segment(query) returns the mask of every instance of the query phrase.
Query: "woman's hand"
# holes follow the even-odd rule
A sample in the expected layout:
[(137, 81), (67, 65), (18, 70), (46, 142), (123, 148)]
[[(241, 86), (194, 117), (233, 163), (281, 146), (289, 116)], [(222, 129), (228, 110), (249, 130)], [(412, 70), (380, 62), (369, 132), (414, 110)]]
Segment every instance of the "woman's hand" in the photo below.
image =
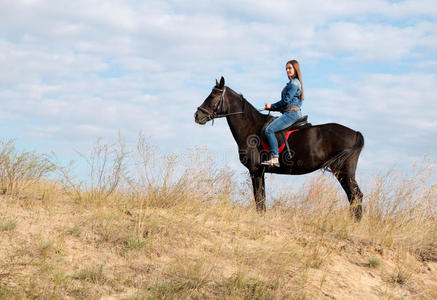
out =
[(270, 110), (271, 108), (271, 104), (269, 103), (265, 103), (265, 108), (266, 110)]

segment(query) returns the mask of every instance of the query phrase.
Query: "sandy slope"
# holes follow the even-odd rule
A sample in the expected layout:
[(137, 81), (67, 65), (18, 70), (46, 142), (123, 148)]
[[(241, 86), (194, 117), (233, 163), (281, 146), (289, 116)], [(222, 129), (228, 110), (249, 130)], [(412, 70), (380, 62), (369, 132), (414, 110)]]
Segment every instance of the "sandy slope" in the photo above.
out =
[(0, 197), (0, 295), (2, 299), (19, 298), (135, 299), (165, 298), (292, 299), (437, 299), (437, 261), (421, 259), (416, 250), (403, 248), (404, 243), (382, 244), (373, 236), (363, 234), (366, 219), (359, 225), (348, 219), (347, 211), (339, 210), (322, 222), (296, 215), (294, 211), (272, 209), (261, 217), (250, 208), (225, 204), (187, 203), (166, 208), (135, 204), (124, 198), (113, 198), (104, 203), (82, 203), (59, 191), (46, 199), (6, 196)]

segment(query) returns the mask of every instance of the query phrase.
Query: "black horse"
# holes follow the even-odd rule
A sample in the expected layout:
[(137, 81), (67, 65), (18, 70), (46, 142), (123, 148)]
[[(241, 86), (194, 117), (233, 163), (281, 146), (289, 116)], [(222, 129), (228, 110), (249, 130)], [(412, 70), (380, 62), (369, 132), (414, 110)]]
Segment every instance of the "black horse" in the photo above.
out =
[[(319, 169), (325, 169), (331, 171), (336, 177), (346, 193), (351, 206), (351, 211), (358, 221), (362, 216), (362, 194), (355, 179), (355, 173), (360, 152), (364, 145), (364, 139), (361, 133), (339, 124), (331, 123), (313, 126), (308, 125), (293, 133), (288, 138), (287, 150), (281, 151), (279, 159), (281, 167), (268, 167), (261, 165), (261, 162), (268, 158), (268, 152), (262, 147), (261, 139), (265, 125), (274, 117), (261, 113), (255, 108), (241, 95), (226, 86), (222, 76), (219, 84), (216, 80), (216, 85), (208, 96), (194, 114), (195, 122), (202, 125), (215, 118), (226, 117), (229, 126), (239, 149), (240, 162), (248, 168), (252, 181), (257, 211), (265, 211), (265, 185), (264, 172), (272, 173), (297, 175), (309, 173)], [(284, 140), (284, 135), (277, 133), (277, 138)]]

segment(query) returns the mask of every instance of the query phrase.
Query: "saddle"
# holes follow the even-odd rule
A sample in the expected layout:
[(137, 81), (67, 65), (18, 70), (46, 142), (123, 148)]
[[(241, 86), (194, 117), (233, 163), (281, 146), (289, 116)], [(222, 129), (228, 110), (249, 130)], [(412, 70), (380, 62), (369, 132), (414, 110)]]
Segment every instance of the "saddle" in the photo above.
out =
[[(298, 131), (302, 129), (307, 128), (312, 126), (312, 124), (307, 122), (308, 116), (306, 115), (301, 118), (288, 127), (280, 131), (275, 133), (278, 143), (279, 147), (277, 148), (280, 154), (287, 145), (288, 152), (289, 150), (288, 139), (291, 133)], [(272, 117), (265, 123), (261, 130), (260, 135), (261, 139), (261, 143), (264, 149), (268, 152), (270, 151), (265, 134), (265, 128), (278, 117)]]

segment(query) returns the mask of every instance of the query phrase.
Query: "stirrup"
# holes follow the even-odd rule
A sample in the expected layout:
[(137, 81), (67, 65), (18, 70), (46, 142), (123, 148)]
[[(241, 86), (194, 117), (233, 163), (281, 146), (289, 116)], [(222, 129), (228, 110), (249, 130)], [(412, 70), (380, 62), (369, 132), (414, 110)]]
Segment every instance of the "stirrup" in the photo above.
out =
[(270, 159), (270, 160), (262, 162), (261, 165), (273, 167), (280, 167), (279, 160), (276, 162), (273, 161), (273, 158)]

